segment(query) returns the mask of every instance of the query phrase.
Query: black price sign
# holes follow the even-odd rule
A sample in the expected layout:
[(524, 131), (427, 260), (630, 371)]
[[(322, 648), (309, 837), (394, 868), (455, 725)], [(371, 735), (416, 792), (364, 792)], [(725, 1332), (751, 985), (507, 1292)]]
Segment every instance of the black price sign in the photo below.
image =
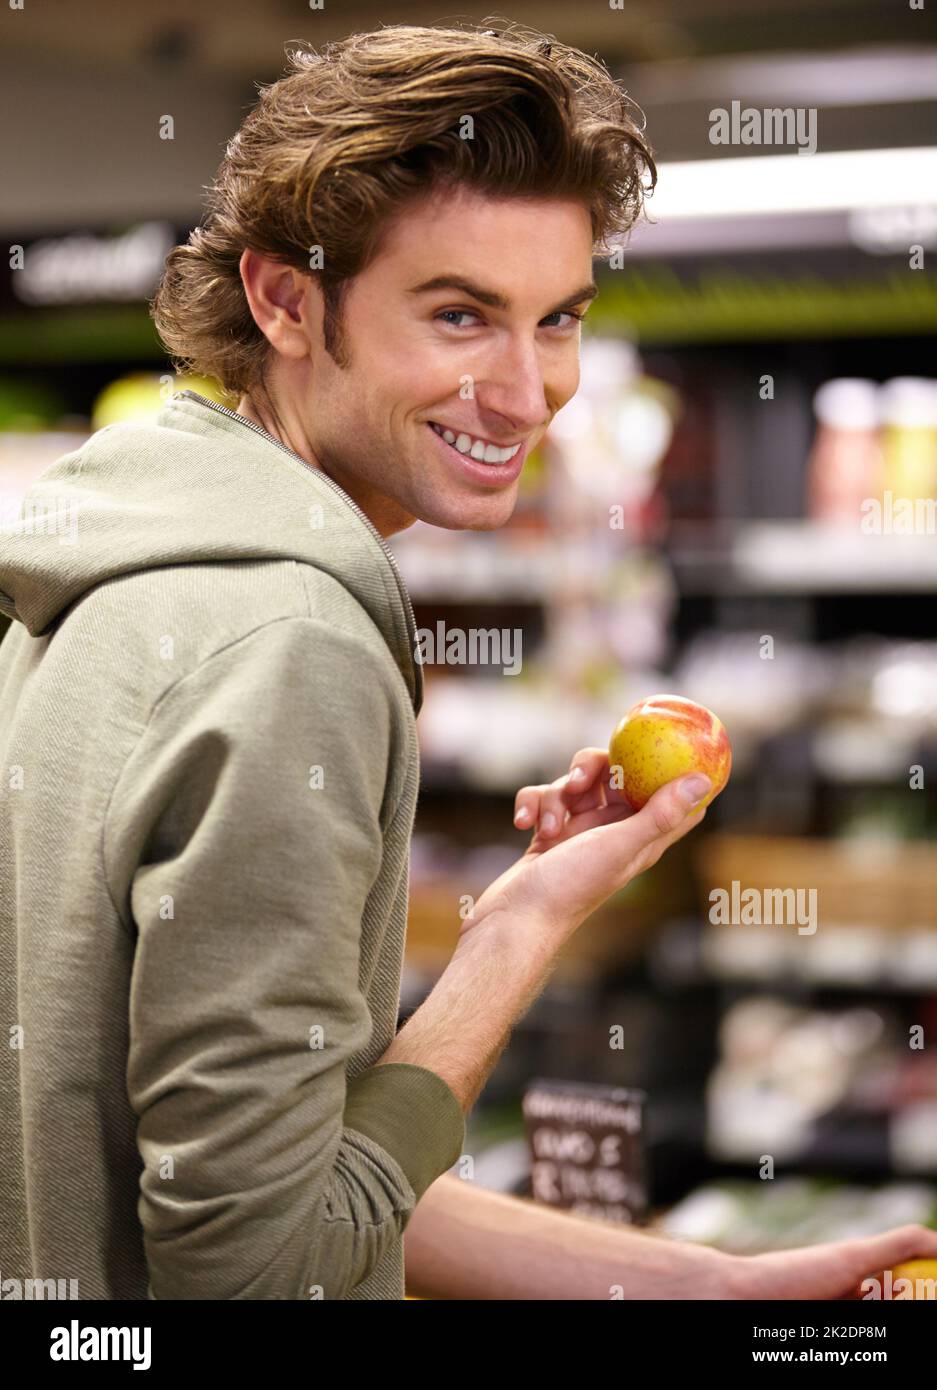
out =
[(588, 1215), (631, 1224), (643, 1224), (648, 1210), (644, 1131), (644, 1091), (583, 1083), (537, 1080), (528, 1087), (522, 1104), (532, 1161), (532, 1195), (536, 1201)]

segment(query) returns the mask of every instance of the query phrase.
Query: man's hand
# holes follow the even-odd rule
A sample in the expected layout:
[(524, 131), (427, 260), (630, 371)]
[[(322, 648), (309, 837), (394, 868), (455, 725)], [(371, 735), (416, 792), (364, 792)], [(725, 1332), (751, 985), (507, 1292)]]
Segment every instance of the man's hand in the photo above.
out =
[(937, 1232), (918, 1226), (901, 1227), (879, 1236), (757, 1256), (732, 1256), (708, 1246), (672, 1239), (656, 1232), (586, 1218), (532, 1201), (490, 1191), (448, 1174), (435, 1181), (417, 1206), (405, 1233), (407, 1291), (428, 1298), (482, 1300), (608, 1300), (617, 1289), (626, 1300), (830, 1300), (862, 1298), (861, 1281), (909, 1258), (937, 1255)]
[(883, 1272), (908, 1259), (937, 1257), (937, 1231), (918, 1225), (908, 1225), (871, 1237), (740, 1258), (734, 1264), (730, 1297), (757, 1300), (805, 1299), (834, 1300), (862, 1298), (861, 1283), (869, 1277), (883, 1278)]
[(534, 834), (523, 856), (483, 892), (462, 928), (463, 936), (477, 927), (492, 910), (516, 920), (529, 919), (557, 928), (562, 936), (568, 935), (607, 899), (658, 860), (667, 848), (702, 821), (707, 811), (690, 812), (712, 785), (708, 778), (699, 773), (667, 783), (636, 813), (622, 791), (613, 786), (607, 750), (587, 747), (576, 752), (568, 772), (552, 783), (521, 788), (515, 798), (515, 825), (534, 828)]
[[(623, 791), (613, 785), (607, 750), (599, 748), (588, 747), (578, 751), (571, 761), (569, 771), (549, 784), (527, 785), (516, 793), (514, 823), (518, 829), (535, 829), (530, 850), (541, 851), (563, 841), (580, 832), (589, 825), (603, 823), (632, 814), (633, 809)], [(612, 812), (606, 820), (586, 819), (585, 813), (608, 808)]]
[(551, 799), (554, 789), (574, 803), (561, 833), (553, 844), (538, 831), (524, 856), (482, 894), (462, 926), (451, 961), (424, 1003), (404, 1025), (378, 1064), (406, 1063), (435, 1071), (450, 1087), (466, 1114), (475, 1102), (505, 1046), (513, 1026), (540, 993), (570, 935), (604, 901), (659, 858), (666, 848), (700, 821), (706, 812), (691, 809), (710, 788), (708, 777), (687, 790), (688, 777), (661, 788), (638, 813), (618, 799), (607, 800), (608, 757), (599, 750), (585, 750), (587, 767), (584, 788), (543, 788), (538, 806)]

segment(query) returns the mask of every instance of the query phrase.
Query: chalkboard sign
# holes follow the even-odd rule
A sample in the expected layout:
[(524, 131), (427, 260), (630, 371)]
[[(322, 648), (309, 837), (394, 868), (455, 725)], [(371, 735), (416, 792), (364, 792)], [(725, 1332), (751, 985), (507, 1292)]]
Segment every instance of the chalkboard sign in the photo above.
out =
[(630, 1224), (644, 1224), (648, 1207), (644, 1129), (645, 1092), (603, 1085), (537, 1079), (525, 1091), (522, 1105), (532, 1162), (532, 1195), (536, 1201), (582, 1214)]

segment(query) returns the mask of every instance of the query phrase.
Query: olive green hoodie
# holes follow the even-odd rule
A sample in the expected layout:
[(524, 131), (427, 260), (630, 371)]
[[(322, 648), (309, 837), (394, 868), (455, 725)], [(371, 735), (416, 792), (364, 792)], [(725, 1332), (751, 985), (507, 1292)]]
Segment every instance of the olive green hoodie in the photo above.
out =
[(376, 1064), (395, 1036), (406, 919), (409, 845), (420, 776), (415, 721), (423, 695), (411, 607), (389, 550), (367, 518), (335, 483), (252, 423), (188, 391), (171, 399), (154, 422), (109, 425), (43, 473), (0, 538), (0, 609), (14, 619), (0, 647), (0, 1281), (75, 1280), (84, 1299), (395, 1299), (403, 1296), (403, 1230), (420, 1196), (459, 1157), (464, 1117), (448, 1084), (424, 1067)]

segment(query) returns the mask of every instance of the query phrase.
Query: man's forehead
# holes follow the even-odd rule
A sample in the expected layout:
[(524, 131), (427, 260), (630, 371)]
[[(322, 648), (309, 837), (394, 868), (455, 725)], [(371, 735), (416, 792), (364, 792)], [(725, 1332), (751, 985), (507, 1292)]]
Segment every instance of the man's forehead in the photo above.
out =
[(591, 216), (587, 205), (575, 199), (484, 194), (466, 185), (450, 189), (436, 188), (416, 197), (401, 208), (386, 222), (381, 241), (384, 246), (412, 247), (415, 228), (419, 227), (420, 246), (416, 248), (418, 255), (422, 246), (443, 243), (451, 247), (453, 242), (453, 224), (461, 225), (471, 218), (471, 235), (465, 235), (466, 248), (470, 250), (472, 242), (489, 233), (495, 239), (502, 235), (499, 223), (522, 216), (531, 226), (524, 234), (525, 238), (536, 236), (540, 228), (545, 237), (551, 213), (567, 222), (581, 221), (583, 235), (591, 240)]
[[(407, 287), (407, 294), (415, 296), (447, 290), (465, 294), (490, 307), (508, 311), (512, 306), (510, 295), (483, 282), (476, 275), (447, 271), (443, 271)], [(590, 301), (598, 292), (598, 286), (591, 280), (565, 293), (563, 303), (571, 306)]]
[[(505, 257), (505, 234), (494, 215), (486, 228), (484, 215), (474, 218), (470, 228), (465, 224), (466, 202), (448, 207), (437, 198), (434, 204), (423, 199), (398, 213), (386, 225), (371, 259), (371, 266), (417, 303), (419, 295), (445, 290), (467, 294), (489, 307), (509, 310), (511, 295), (522, 293), (518, 273), (529, 263), (531, 284), (542, 294), (561, 298), (563, 305), (585, 303), (599, 291), (591, 278), (592, 256), (591, 218), (582, 207), (582, 239), (565, 227), (560, 235), (549, 234), (543, 215), (545, 204), (552, 202), (568, 216), (569, 208), (581, 206), (557, 200), (495, 198), (479, 199), (479, 212), (523, 207), (533, 220), (529, 234), (511, 236), (515, 257)], [(538, 231), (549, 247), (548, 257), (535, 242)], [(529, 252), (518, 260), (517, 250)]]

